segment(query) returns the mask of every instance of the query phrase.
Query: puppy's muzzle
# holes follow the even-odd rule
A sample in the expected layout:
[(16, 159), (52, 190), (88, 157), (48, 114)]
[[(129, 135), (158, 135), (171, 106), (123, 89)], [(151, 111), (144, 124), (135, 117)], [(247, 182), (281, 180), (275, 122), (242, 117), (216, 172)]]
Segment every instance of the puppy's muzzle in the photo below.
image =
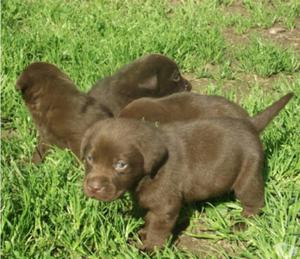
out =
[(91, 176), (93, 177), (88, 177), (85, 179), (84, 186), (84, 191), (87, 196), (92, 197), (98, 200), (102, 200), (107, 201), (112, 200), (116, 193), (116, 189), (114, 185), (109, 182), (109, 180), (104, 177), (98, 176)]
[(184, 78), (183, 77), (184, 87), (184, 91), (191, 91), (192, 90), (192, 86), (190, 82)]
[(118, 195), (115, 185), (112, 184), (106, 177), (96, 176), (91, 176), (93, 177), (88, 177), (85, 179), (84, 186), (84, 191), (87, 196), (90, 197), (103, 201), (110, 201), (116, 199)]

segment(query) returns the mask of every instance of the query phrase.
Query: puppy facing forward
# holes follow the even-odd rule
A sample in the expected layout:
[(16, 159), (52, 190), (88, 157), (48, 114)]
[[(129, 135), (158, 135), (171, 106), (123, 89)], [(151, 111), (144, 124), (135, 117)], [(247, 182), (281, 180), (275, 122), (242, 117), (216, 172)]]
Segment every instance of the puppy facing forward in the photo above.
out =
[(158, 54), (151, 54), (138, 59), (120, 69), (113, 75), (98, 81), (87, 94), (93, 97), (110, 109), (110, 110), (116, 117), (122, 108), (123, 108), (130, 102), (135, 99), (142, 97), (160, 97), (172, 94), (173, 93), (183, 91), (191, 91), (191, 84), (184, 78), (182, 76), (176, 63), (168, 57)]
[(95, 121), (113, 116), (107, 109), (94, 99), (79, 91), (69, 77), (55, 66), (51, 64), (40, 62), (30, 64), (25, 70), (24, 70), (17, 81), (16, 86), (17, 90), (20, 90), (26, 105), (30, 112), (38, 130), (39, 138), (35, 153), (33, 154), (32, 161), (36, 163), (40, 162), (43, 158), (47, 150), (53, 145), (63, 148), (69, 148), (75, 155), (79, 157), (81, 139), (85, 130), (92, 125)]
[(81, 147), (82, 157), (85, 161), (86, 173), (83, 186), (86, 195), (102, 201), (112, 201), (120, 197), (125, 191), (132, 191), (135, 195), (139, 205), (147, 211), (145, 218), (145, 225), (139, 233), (142, 241), (144, 250), (151, 250), (155, 247), (162, 247), (169, 236), (176, 222), (183, 203), (209, 199), (233, 191), (242, 204), (244, 217), (257, 214), (264, 205), (264, 186), (262, 174), (263, 156), (263, 149), (256, 129), (252, 123), (247, 120), (230, 118), (211, 118), (186, 122), (179, 122), (162, 125), (158, 128), (147, 122), (131, 119), (120, 119), (109, 119), (98, 122), (85, 133)]
[(292, 97), (294, 93), (289, 93), (282, 97), (264, 110), (251, 118), (245, 109), (221, 96), (210, 96), (193, 93), (177, 93), (172, 95), (160, 98), (148, 98), (146, 97), (135, 100), (130, 103), (120, 112), (119, 117), (126, 118), (144, 119), (145, 121), (158, 122), (162, 124), (177, 121), (185, 121), (195, 119), (217, 117), (223, 117), (244, 118), (250, 121), (260, 133), (267, 125), (279, 112), (288, 102)]

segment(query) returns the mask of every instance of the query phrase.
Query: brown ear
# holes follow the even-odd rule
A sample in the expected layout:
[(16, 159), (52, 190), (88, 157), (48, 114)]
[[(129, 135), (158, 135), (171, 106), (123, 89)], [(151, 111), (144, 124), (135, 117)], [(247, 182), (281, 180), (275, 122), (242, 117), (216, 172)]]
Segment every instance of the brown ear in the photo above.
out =
[(91, 127), (87, 130), (86, 130), (82, 138), (80, 148), (80, 159), (83, 160), (86, 154), (87, 149), (89, 145), (90, 140), (94, 132), (94, 127)]
[(29, 80), (28, 76), (25, 76), (24, 74), (20, 76), (16, 83), (16, 89), (19, 90), (23, 91), (24, 90), (29, 87), (32, 83), (30, 79)]
[(158, 171), (166, 162), (168, 158), (168, 151), (165, 145), (159, 139), (155, 139), (150, 142), (146, 143), (141, 146), (141, 152), (144, 158), (144, 170), (145, 174), (150, 174), (152, 178), (153, 177), (155, 176)]
[(157, 88), (158, 80), (156, 73), (155, 75), (153, 75), (149, 77), (148, 77), (140, 82), (138, 85), (139, 88), (151, 89), (155, 89)]

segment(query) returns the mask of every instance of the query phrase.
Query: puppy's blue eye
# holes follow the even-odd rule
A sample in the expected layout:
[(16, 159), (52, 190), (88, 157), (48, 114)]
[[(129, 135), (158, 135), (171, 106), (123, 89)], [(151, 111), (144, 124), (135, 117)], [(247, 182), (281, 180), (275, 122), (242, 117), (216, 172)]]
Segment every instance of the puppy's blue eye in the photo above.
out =
[(121, 160), (117, 161), (117, 162), (113, 164), (113, 166), (116, 171), (121, 172), (127, 168), (128, 166), (128, 164), (122, 160)]

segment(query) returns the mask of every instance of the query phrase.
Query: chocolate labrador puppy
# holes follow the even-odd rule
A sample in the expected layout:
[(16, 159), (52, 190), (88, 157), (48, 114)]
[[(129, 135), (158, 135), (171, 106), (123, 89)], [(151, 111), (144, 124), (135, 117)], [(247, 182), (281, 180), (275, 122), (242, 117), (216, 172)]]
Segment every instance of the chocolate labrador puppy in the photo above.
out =
[(122, 68), (113, 75), (98, 81), (87, 94), (96, 99), (110, 110), (113, 115), (118, 115), (121, 109), (125, 107), (130, 101), (143, 97), (160, 97), (172, 94), (173, 93), (183, 91), (190, 91), (192, 87), (190, 83), (181, 75), (178, 67), (174, 61), (165, 56), (158, 54), (151, 54), (138, 59)]
[(32, 159), (34, 163), (41, 162), (47, 150), (53, 145), (63, 148), (69, 148), (78, 157), (82, 135), (86, 129), (92, 125), (95, 121), (113, 116), (131, 100), (144, 96), (161, 96), (179, 91), (191, 89), (188, 81), (182, 78), (175, 63), (169, 59), (161, 55), (150, 55), (146, 57), (138, 60), (122, 69), (115, 75), (104, 80), (91, 90), (88, 95), (79, 91), (67, 75), (60, 70), (55, 66), (51, 64), (40, 62), (34, 63), (28, 66), (22, 73), (17, 81), (16, 88), (21, 91), (24, 100), (37, 126), (40, 138), (35, 152)]
[[(156, 127), (153, 123), (132, 119), (107, 119), (96, 123), (86, 132), (81, 145), (82, 158), (85, 162), (86, 172), (83, 186), (86, 195), (102, 201), (112, 201), (118, 198), (128, 190), (134, 193), (140, 206), (146, 210), (145, 225), (140, 232), (144, 250), (152, 250), (155, 246), (161, 247), (169, 236), (176, 222), (183, 203), (209, 199), (233, 191), (242, 204), (244, 216), (251, 216), (257, 214), (264, 205), (264, 186), (262, 174), (263, 157), (263, 151), (255, 123), (245, 119), (237, 119), (228, 117), (203, 119), (186, 122), (178, 122), (166, 124)], [(271, 120), (272, 116), (264, 119)], [(266, 126), (269, 121), (263, 122)]]
[(16, 83), (16, 88), (21, 91), (25, 103), (31, 114), (38, 131), (39, 138), (35, 153), (33, 155), (32, 162), (37, 163), (41, 162), (47, 150), (53, 145), (62, 148), (69, 148), (75, 155), (79, 157), (80, 151), (80, 145), (83, 134), (85, 130), (98, 120), (113, 116), (107, 110), (107, 109), (94, 99), (79, 91), (69, 77), (55, 66), (51, 64), (41, 62), (37, 62), (30, 65), (23, 71)]
[(119, 117), (126, 118), (144, 119), (145, 121), (158, 122), (162, 124), (178, 121), (183, 121), (202, 118), (221, 117), (246, 118), (253, 123), (259, 132), (263, 130), (267, 125), (264, 123), (269, 123), (273, 117), (277, 115), (279, 111), (283, 108), (293, 95), (293, 93), (289, 93), (278, 100), (261, 112), (252, 118), (249, 115), (245, 109), (221, 96), (210, 96), (193, 93), (177, 93), (170, 96), (155, 99), (146, 97), (135, 100), (130, 103), (120, 112)]

